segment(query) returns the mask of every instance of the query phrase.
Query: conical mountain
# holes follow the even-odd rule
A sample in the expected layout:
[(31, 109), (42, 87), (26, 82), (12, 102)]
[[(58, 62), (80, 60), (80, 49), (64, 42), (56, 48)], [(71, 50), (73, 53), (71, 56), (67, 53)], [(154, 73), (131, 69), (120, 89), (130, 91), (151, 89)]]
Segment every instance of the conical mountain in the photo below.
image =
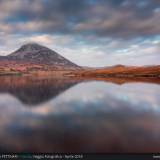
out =
[(36, 43), (29, 43), (24, 45), (14, 52), (7, 56), (10, 60), (15, 60), (20, 61), (31, 62), (37, 64), (43, 64), (59, 66), (70, 67), (78, 67), (78, 66), (67, 59), (60, 55), (54, 51), (44, 46), (40, 45)]

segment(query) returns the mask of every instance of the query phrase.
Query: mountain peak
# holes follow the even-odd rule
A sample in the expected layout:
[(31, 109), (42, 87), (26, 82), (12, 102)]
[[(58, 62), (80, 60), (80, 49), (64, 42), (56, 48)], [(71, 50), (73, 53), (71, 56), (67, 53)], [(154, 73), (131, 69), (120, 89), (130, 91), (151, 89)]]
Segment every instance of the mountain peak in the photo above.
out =
[(39, 45), (39, 46), (41, 45), (35, 42), (29, 42), (22, 45), (23, 46), (30, 46)]
[(41, 45), (35, 42), (29, 42), (22, 45), (23, 46), (35, 46), (36, 45), (41, 46)]
[(34, 57), (41, 54), (41, 55), (46, 56), (49, 54), (57, 54), (57, 53), (48, 48), (41, 45), (37, 43), (28, 43), (23, 45), (19, 48), (19, 49), (9, 55), (9, 57), (18, 57), (16, 58), (24, 59), (24, 58), (29, 56), (30, 54), (31, 58), (33, 55)]
[(16, 51), (33, 51), (46, 49), (47, 48), (37, 43), (28, 43), (23, 45), (22, 45), (19, 50)]

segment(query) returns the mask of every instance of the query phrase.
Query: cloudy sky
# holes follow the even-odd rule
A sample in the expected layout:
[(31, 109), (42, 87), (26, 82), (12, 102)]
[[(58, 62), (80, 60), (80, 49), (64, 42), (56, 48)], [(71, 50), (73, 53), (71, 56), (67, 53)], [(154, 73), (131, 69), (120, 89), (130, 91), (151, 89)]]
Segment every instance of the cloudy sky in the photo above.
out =
[(67, 58), (80, 65), (87, 66), (108, 66), (117, 64), (134, 65), (143, 65), (160, 64), (160, 0), (0, 0), (0, 55), (6, 55), (17, 49), (22, 45), (29, 42), (36, 42), (42, 44), (51, 48)]

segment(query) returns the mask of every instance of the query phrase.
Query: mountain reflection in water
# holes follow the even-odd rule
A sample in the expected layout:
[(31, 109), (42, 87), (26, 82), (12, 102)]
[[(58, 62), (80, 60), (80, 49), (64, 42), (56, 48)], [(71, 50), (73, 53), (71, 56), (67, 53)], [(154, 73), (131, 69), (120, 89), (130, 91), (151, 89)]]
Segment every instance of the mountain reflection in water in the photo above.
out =
[(128, 152), (132, 153), (143, 152), (147, 153), (160, 151), (160, 127), (159, 123), (160, 119), (160, 87), (159, 83), (144, 83), (140, 82), (126, 83), (119, 85), (111, 82), (95, 81), (89, 81), (83, 82), (79, 80), (67, 78), (46, 78), (24, 77), (0, 77), (0, 151), (11, 152), (70, 152), (105, 153), (124, 153)]
[(25, 77), (21, 77), (11, 76), (9, 77), (0, 77), (0, 93), (7, 93), (11, 94), (17, 98), (22, 102), (25, 104), (32, 105), (37, 105), (44, 102), (49, 100), (53, 98), (62, 92), (71, 87), (79, 82), (78, 80), (74, 80), (61, 78), (48, 78), (38, 77), (38, 78), (34, 76), (34, 77), (27, 76)]

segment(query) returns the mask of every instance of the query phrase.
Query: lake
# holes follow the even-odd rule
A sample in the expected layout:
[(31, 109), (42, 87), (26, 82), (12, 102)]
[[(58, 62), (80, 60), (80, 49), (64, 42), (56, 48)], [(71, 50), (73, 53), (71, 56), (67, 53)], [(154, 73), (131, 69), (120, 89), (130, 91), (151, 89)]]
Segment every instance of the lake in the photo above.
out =
[(160, 152), (160, 83), (137, 81), (132, 82), (130, 81), (121, 82), (121, 80), (113, 81), (93, 80), (86, 80), (70, 78), (55, 78), (29, 77), (0, 77), (0, 151), (3, 152), (55, 152), (67, 152), (100, 153), (145, 153)]

